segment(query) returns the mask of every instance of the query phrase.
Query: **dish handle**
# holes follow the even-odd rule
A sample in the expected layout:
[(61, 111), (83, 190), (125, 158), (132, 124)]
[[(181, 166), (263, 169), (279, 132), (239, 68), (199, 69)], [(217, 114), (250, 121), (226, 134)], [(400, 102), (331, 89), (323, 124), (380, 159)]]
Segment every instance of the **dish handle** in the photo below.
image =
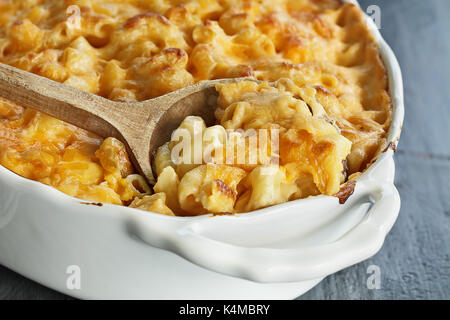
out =
[[(321, 278), (354, 264), (362, 261), (374, 255), (381, 247), (387, 234), (393, 225), (400, 209), (400, 198), (398, 192), (393, 183), (370, 180), (357, 182), (355, 194), (351, 197), (357, 197), (356, 201), (368, 198), (372, 205), (361, 221), (338, 239), (329, 243), (320, 244), (297, 248), (277, 248), (237, 245), (228, 241), (220, 241), (212, 238), (200, 232), (202, 222), (211, 223), (211, 216), (204, 216), (193, 218), (182, 218), (157, 215), (147, 215), (137, 212), (133, 217), (133, 233), (146, 243), (152, 246), (173, 252), (197, 265), (216, 272), (257, 282), (267, 283), (286, 282), (295, 282)], [(272, 212), (271, 219), (274, 226), (280, 218), (280, 212)], [(214, 223), (221, 223), (221, 217), (214, 217)], [(240, 217), (222, 217), (227, 219)], [(231, 227), (228, 223), (223, 227)], [(299, 210), (292, 213), (299, 214)]]

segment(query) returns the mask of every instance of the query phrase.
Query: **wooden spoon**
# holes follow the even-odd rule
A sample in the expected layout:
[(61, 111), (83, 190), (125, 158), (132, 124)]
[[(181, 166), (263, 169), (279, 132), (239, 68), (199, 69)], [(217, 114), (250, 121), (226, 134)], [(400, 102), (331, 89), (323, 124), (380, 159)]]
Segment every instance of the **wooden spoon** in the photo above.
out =
[(172, 132), (177, 128), (184, 118), (190, 115), (196, 115), (202, 117), (208, 126), (214, 124), (215, 120), (214, 113), (218, 95), (215, 89), (215, 83), (233, 83), (243, 79), (230, 79), (207, 81), (199, 83), (159, 97), (142, 102), (126, 103), (112, 101), (16, 68), (0, 63), (0, 96), (15, 102), (23, 106), (32, 108), (104, 137), (114, 137), (124, 142), (136, 169), (145, 176), (149, 183), (153, 184), (155, 179), (152, 173), (151, 156), (154, 150), (169, 140)]

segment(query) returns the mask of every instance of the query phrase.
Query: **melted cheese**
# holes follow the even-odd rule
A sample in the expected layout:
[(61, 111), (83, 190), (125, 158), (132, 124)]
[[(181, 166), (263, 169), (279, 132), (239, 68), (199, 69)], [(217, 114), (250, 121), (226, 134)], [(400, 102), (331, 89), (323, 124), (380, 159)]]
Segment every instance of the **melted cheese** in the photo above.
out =
[[(287, 111), (274, 102), (275, 111), (260, 104), (262, 117), (256, 117), (249, 105), (256, 104), (229, 89), (221, 98), (223, 127), (265, 126), (275, 122), (285, 128), (302, 127), (314, 137), (317, 124), (302, 119), (306, 103), (317, 113), (320, 107), (340, 130), (339, 138), (351, 141), (351, 150), (347, 157), (348, 174), (357, 174), (365, 169), (382, 149), (391, 119), (391, 103), (387, 90), (387, 76), (376, 45), (365, 24), (362, 12), (356, 6), (336, 0), (196, 0), (150, 0), (146, 1), (134, 0), (0, 0), (0, 62), (8, 64), (116, 101), (140, 101), (158, 96), (206, 79), (248, 76), (272, 82), (287, 77), (292, 83), (284, 83), (285, 91), (297, 90), (298, 102)], [(150, 188), (134, 175), (127, 156), (120, 142), (109, 139), (104, 140), (65, 123), (5, 100), (0, 100), (0, 164), (25, 177), (45, 183), (78, 198), (128, 205), (134, 200), (148, 196)], [(320, 193), (330, 194), (341, 179), (335, 174), (317, 174), (303, 166), (286, 165), (285, 176), (295, 175), (309, 190), (298, 190), (284, 200)], [(293, 146), (294, 153), (313, 152), (302, 149), (297, 142), (308, 138), (289, 133), (282, 142)], [(238, 122), (230, 118), (233, 113), (229, 106), (234, 98), (241, 100), (234, 110), (239, 109), (243, 114)], [(168, 214), (168, 208), (159, 209), (164, 196), (143, 207)], [(320, 147), (340, 159), (346, 154), (324, 142)], [(281, 157), (297, 162), (298, 154), (281, 153)], [(195, 168), (186, 166), (176, 172), (180, 177)], [(333, 157), (325, 157), (318, 162), (332, 166)], [(299, 114), (290, 120), (278, 113)], [(256, 166), (240, 166), (246, 172)], [(250, 178), (241, 183), (251, 187)], [(210, 208), (206, 200), (200, 202)], [(318, 148), (314, 143), (308, 148)], [(335, 171), (341, 164), (335, 163)]]

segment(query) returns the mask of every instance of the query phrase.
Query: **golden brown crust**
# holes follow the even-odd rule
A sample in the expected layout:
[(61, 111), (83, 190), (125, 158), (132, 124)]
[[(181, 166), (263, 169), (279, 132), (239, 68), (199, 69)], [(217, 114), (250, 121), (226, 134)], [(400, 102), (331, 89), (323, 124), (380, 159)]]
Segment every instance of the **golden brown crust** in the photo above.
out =
[(236, 196), (236, 195), (230, 187), (221, 180), (219, 179), (215, 179), (214, 182), (219, 191), (220, 192), (226, 196), (230, 198), (235, 198)]
[(86, 205), (91, 205), (101, 207), (103, 206), (103, 203), (99, 203), (85, 202), (80, 202), (81, 204)]
[(394, 153), (397, 151), (397, 147), (395, 143), (394, 142), (390, 142), (383, 152), (386, 152), (391, 149)]
[(141, 21), (141, 20), (149, 18), (155, 18), (160, 22), (166, 25), (170, 25), (169, 19), (168, 21), (166, 17), (165, 17), (159, 14), (157, 14), (153, 12), (144, 12), (146, 13), (139, 14), (130, 18), (125, 22), (124, 27), (127, 28), (134, 28), (138, 26)]
[(335, 197), (339, 198), (339, 203), (341, 204), (345, 204), (345, 203), (348, 199), (354, 192), (356, 185), (356, 181), (349, 181), (342, 186), (339, 192), (334, 195)]
[(318, 85), (319, 86), (315, 86), (315, 89), (322, 93), (326, 95), (332, 95), (332, 92), (326, 88), (322, 86)]

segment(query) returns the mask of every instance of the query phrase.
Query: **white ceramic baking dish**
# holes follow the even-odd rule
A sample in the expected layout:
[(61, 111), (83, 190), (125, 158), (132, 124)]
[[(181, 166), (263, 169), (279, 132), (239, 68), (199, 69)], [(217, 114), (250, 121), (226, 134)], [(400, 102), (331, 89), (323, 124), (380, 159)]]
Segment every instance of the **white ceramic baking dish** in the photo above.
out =
[[(21, 177), (0, 166), (0, 264), (44, 285), (69, 295), (80, 298), (169, 299), (282, 299), (293, 298), (307, 291), (326, 276), (370, 257), (380, 249), (387, 234), (396, 220), (400, 207), (400, 198), (393, 184), (394, 170), (393, 152), (400, 136), (404, 112), (401, 70), (394, 55), (379, 33), (371, 19), (366, 19), (377, 40), (389, 74), (390, 91), (394, 108), (393, 122), (388, 136), (389, 147), (365, 173), (358, 179), (354, 193), (345, 204), (339, 204), (337, 197), (320, 196), (291, 202), (236, 216), (203, 216), (192, 218), (170, 217), (112, 205), (89, 205), (42, 184)], [(79, 267), (81, 289), (72, 289), (67, 284), (72, 266)]]

